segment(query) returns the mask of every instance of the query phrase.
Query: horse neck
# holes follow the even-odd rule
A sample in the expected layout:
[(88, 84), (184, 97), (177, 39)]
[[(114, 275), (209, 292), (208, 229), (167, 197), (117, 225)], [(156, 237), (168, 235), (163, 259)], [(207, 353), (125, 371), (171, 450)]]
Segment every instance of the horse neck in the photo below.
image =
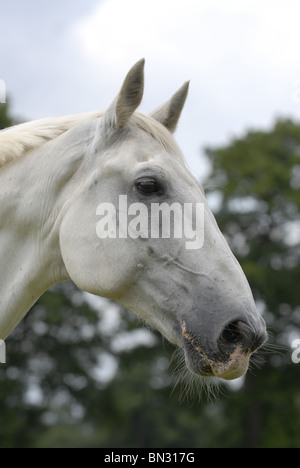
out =
[(59, 243), (59, 229), (63, 208), (71, 199), (75, 189), (74, 185), (78, 182), (76, 175), (84, 157), (83, 144), (88, 143), (91, 138), (71, 131), (69, 135), (63, 135), (36, 150), (29, 152), (19, 159), (0, 169), (0, 256), (1, 260), (0, 275), (0, 339), (4, 340), (11, 331), (24, 316), (41, 295), (52, 285), (68, 278), (68, 274), (64, 266), (60, 252)]

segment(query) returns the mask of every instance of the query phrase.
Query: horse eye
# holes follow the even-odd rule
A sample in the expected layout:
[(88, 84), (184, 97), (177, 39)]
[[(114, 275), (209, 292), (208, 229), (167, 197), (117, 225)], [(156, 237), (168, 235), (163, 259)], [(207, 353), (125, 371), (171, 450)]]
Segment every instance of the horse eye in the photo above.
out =
[(144, 194), (149, 194), (158, 193), (159, 191), (159, 186), (156, 180), (142, 180), (137, 183), (137, 187), (140, 192)]

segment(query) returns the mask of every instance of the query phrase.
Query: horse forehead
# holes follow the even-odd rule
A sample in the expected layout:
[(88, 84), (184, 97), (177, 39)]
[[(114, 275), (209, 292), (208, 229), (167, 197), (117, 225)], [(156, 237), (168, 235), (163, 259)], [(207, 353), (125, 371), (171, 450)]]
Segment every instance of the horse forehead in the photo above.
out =
[(189, 187), (193, 187), (199, 189), (200, 185), (187, 167), (181, 152), (179, 150), (178, 154), (171, 153), (162, 147), (156, 146), (153, 152), (151, 152), (150, 148), (133, 155), (134, 160), (132, 166), (132, 171), (141, 171), (144, 169), (148, 171), (152, 169), (154, 173), (163, 173), (167, 180), (180, 183), (188, 184)]
[(148, 171), (152, 169), (154, 173), (163, 172), (167, 177), (187, 183), (191, 187), (193, 186), (199, 188), (199, 184), (187, 167), (183, 156), (179, 148), (177, 153), (170, 151), (148, 134), (142, 132), (138, 138), (130, 137), (126, 139), (118, 149), (112, 153), (103, 161), (102, 168), (102, 174), (107, 175), (120, 174), (126, 176), (126, 174), (134, 175), (135, 173), (140, 172), (144, 169)]

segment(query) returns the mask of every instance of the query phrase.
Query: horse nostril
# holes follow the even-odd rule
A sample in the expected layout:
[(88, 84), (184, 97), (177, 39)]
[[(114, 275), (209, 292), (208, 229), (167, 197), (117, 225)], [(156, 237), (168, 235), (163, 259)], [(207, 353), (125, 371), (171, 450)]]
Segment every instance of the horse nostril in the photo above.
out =
[(235, 345), (242, 341), (244, 337), (244, 333), (242, 331), (238, 321), (234, 321), (236, 322), (229, 323), (225, 328), (221, 335), (221, 340), (224, 344), (228, 344)]

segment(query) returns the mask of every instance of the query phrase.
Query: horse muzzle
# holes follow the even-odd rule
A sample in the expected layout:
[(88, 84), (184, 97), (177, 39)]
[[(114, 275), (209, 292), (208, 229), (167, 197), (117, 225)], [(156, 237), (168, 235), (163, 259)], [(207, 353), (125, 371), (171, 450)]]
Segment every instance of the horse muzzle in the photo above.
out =
[[(190, 371), (198, 375), (209, 377), (215, 376), (227, 380), (232, 380), (242, 376), (247, 372), (250, 358), (253, 352), (260, 348), (267, 339), (266, 328), (263, 319), (254, 326), (241, 319), (237, 319), (227, 324), (223, 327), (218, 326), (219, 333), (209, 333), (203, 334), (203, 328), (201, 334), (195, 332), (195, 328), (186, 320), (182, 320), (181, 329), (181, 340), (185, 355), (186, 364)], [(214, 330), (213, 326), (210, 331)]]

